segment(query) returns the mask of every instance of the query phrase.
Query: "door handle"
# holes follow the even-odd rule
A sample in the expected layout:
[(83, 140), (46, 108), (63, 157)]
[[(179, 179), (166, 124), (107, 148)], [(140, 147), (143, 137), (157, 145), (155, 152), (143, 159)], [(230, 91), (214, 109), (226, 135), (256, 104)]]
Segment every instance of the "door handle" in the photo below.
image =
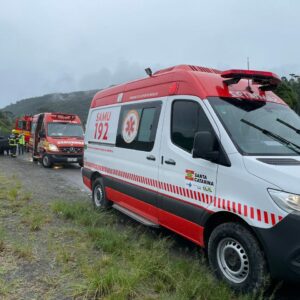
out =
[(164, 161), (166, 162), (164, 163), (171, 165), (176, 165), (176, 163), (173, 159), (169, 159)]
[(146, 157), (148, 161), (149, 160), (155, 161), (156, 160), (155, 156), (151, 155), (150, 155)]

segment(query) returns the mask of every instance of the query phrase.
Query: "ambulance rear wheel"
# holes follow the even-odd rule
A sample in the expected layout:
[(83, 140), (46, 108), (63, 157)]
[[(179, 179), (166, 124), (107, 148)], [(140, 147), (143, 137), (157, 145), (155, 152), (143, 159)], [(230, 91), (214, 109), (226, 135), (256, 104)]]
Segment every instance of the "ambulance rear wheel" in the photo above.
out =
[(51, 161), (48, 155), (46, 154), (44, 155), (43, 155), (42, 159), (42, 163), (43, 167), (48, 168), (50, 168), (52, 165)]
[(216, 227), (213, 231), (208, 242), (208, 258), (211, 266), (216, 277), (224, 281), (232, 288), (238, 292), (245, 293), (254, 293), (265, 287), (268, 283), (268, 275), (265, 258), (262, 250), (261, 250), (257, 241), (253, 234), (244, 226), (238, 223), (225, 223)]
[(93, 182), (92, 193), (92, 199), (94, 207), (97, 210), (104, 209), (108, 209), (112, 205), (111, 201), (107, 200), (106, 196), (105, 189), (103, 182), (103, 178), (99, 177)]

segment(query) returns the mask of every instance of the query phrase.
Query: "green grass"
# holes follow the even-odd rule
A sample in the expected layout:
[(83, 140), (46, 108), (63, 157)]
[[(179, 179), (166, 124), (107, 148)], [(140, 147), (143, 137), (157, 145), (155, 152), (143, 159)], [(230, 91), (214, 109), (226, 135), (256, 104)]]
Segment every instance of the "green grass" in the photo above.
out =
[[(251, 299), (251, 297), (235, 295), (227, 286), (220, 282), (216, 281), (207, 267), (203, 257), (195, 249), (184, 253), (172, 238), (160, 236), (159, 232), (154, 232), (134, 222), (122, 222), (115, 211), (95, 211), (90, 203), (74, 200), (63, 200), (43, 202), (26, 192), (16, 177), (7, 178), (0, 175), (0, 258), (4, 257), (4, 264), (0, 266), (0, 298), (7, 298), (15, 293), (14, 289), (15, 283), (19, 283), (24, 290), (18, 289), (17, 293), (28, 292), (28, 286), (44, 297), (55, 298), (59, 295), (63, 298), (74, 299), (176, 299), (180, 300), (189, 299)], [(36, 282), (28, 282), (17, 276), (11, 282), (4, 280), (5, 276), (11, 276), (17, 273), (18, 268), (23, 265), (36, 265), (39, 269), (39, 261), (49, 264), (49, 272), (43, 273)], [(12, 223), (17, 230), (8, 231)]]
[(25, 224), (30, 230), (31, 231), (37, 231), (41, 230), (44, 225), (50, 222), (51, 222), (51, 217), (47, 214), (44, 212), (44, 208), (39, 205), (33, 204), (28, 204), (21, 209), (21, 220), (22, 224)]
[[(84, 235), (73, 244), (84, 243), (98, 253), (94, 258), (83, 258), (86, 254), (83, 248), (77, 253), (73, 246), (73, 253), (65, 249), (62, 258), (63, 263), (69, 263), (70, 252), (73, 259), (72, 268), (74, 268), (74, 262), (83, 280), (73, 287), (73, 296), (88, 299), (96, 299), (100, 298), (111, 299), (234, 299), (238, 298), (225, 285), (215, 280), (201, 259), (196, 259), (194, 254), (191, 258), (184, 255), (176, 254), (172, 251), (173, 243), (167, 239), (149, 235), (143, 227), (130, 225), (119, 226), (118, 219), (114, 213), (94, 211), (88, 203), (57, 201), (52, 206), (52, 210), (58, 216), (80, 227)], [(60, 258), (62, 251), (58, 251)]]

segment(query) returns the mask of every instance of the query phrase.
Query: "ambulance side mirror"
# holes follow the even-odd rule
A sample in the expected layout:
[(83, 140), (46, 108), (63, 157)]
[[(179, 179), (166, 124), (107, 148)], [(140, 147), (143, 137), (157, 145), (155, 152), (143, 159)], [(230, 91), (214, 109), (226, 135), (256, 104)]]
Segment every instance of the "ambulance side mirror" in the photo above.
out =
[(208, 160), (214, 162), (218, 162), (220, 152), (215, 150), (214, 151), (216, 141), (216, 138), (212, 132), (206, 131), (196, 132), (194, 139), (194, 144), (193, 148), (192, 153), (193, 158), (200, 158)]

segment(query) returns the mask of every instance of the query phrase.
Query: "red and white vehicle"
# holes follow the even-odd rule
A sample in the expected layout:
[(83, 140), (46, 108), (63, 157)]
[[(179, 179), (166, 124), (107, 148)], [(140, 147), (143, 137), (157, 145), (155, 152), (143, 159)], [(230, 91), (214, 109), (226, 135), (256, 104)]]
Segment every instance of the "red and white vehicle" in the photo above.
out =
[(50, 167), (55, 163), (79, 163), (81, 166), (83, 162), (83, 150), (84, 146), (83, 135), (83, 128), (79, 117), (73, 114), (57, 113), (42, 113), (33, 116), (31, 134), (29, 145), (29, 147), (32, 152), (33, 161), (40, 160), (44, 167)]
[(166, 227), (207, 249), (210, 264), (216, 275), (238, 291), (252, 291), (262, 286), (268, 273), (273, 278), (300, 281), (300, 133), (300, 118), (282, 100), (271, 91), (281, 80), (271, 72), (244, 70), (221, 71), (197, 66), (181, 65), (156, 72), (144, 79), (117, 86), (98, 92), (91, 103), (85, 138), (84, 167), (82, 171), (83, 181), (93, 191), (93, 201), (96, 208), (112, 206), (146, 225)]

